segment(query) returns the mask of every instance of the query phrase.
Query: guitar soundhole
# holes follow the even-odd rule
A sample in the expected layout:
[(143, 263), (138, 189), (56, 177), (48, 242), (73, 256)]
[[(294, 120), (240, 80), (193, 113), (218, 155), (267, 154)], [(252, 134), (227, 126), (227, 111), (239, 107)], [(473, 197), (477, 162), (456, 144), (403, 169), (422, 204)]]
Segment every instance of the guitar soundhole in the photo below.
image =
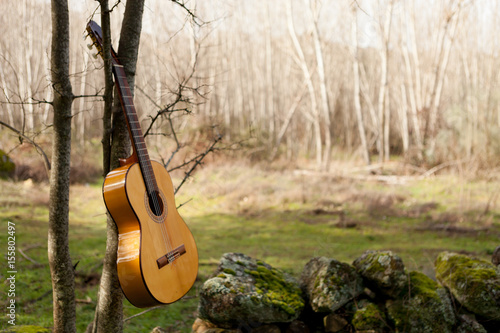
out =
[(155, 191), (149, 195), (146, 190), (145, 197), (145, 205), (147, 209), (149, 215), (154, 221), (159, 223), (164, 221), (166, 214), (167, 208), (165, 205), (166, 200), (162, 192)]
[(157, 193), (156, 191), (151, 194), (148, 195), (150, 208), (153, 214), (157, 216), (161, 216), (163, 211), (163, 202), (160, 197), (158, 191)]

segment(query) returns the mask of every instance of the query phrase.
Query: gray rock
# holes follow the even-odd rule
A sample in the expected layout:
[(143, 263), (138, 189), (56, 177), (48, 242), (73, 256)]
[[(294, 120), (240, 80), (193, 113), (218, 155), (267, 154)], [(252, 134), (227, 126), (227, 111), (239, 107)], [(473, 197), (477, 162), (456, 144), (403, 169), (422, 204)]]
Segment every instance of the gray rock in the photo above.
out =
[(434, 332), (447, 333), (452, 333), (456, 320), (451, 302), (451, 299), (447, 291), (436, 282), (421, 272), (411, 272), (409, 275), (409, 288), (406, 296), (400, 299), (386, 301), (386, 306), (389, 319), (393, 322), (397, 332), (420, 333)]
[(488, 320), (500, 321), (500, 267), (493, 265), (486, 261), (451, 252), (441, 252), (435, 263), (436, 278), (446, 287), (447, 287), (455, 298), (468, 310)]
[(337, 314), (332, 313), (324, 317), (323, 322), (324, 320), (324, 328), (326, 333), (332, 333), (341, 332), (347, 327), (348, 323), (346, 319), (341, 316)]
[(236, 253), (228, 253), (223, 255), (215, 276), (205, 282), (200, 292), (199, 317), (223, 328), (228, 328), (255, 323), (269, 323), (290, 322), (298, 318), (305, 305), (299, 285), (291, 276), (261, 261), (253, 259), (245, 255)]
[(398, 256), (390, 251), (372, 251), (370, 250), (365, 252), (362, 256), (356, 259), (353, 264), (357, 271), (363, 278), (367, 286), (379, 295), (391, 298), (399, 298), (407, 289), (408, 283), (408, 279), (402, 259)]
[(470, 317), (466, 315), (462, 315), (458, 317), (459, 323), (459, 324), (456, 329), (456, 333), (487, 333), (486, 329), (473, 318)]
[(334, 312), (343, 306), (348, 302), (362, 293), (364, 289), (361, 277), (351, 265), (337, 261), (338, 260), (322, 257), (318, 257), (310, 260), (305, 266), (300, 281), (301, 286), (313, 310), (317, 312)]

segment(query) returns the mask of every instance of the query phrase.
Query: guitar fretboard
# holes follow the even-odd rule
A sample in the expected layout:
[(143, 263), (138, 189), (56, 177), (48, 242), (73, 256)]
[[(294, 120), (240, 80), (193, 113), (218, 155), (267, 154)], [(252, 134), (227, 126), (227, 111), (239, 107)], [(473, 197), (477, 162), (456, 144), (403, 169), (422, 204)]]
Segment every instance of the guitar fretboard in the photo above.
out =
[(123, 66), (118, 64), (113, 64), (113, 74), (114, 74), (122, 105), (130, 132), (131, 139), (133, 148), (137, 156), (142, 174), (148, 194), (151, 194), (158, 191), (158, 188), (150, 160), (135, 107), (133, 103), (133, 97), (126, 76)]

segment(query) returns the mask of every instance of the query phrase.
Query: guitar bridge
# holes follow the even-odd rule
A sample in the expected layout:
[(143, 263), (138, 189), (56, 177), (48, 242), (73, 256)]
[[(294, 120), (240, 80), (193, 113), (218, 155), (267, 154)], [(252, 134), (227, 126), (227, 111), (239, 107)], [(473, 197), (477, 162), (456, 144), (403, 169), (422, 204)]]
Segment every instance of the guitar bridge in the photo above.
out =
[(176, 248), (158, 259), (157, 260), (158, 269), (160, 269), (165, 266), (171, 263), (181, 256), (182, 255), (186, 253), (185, 245), (183, 244)]

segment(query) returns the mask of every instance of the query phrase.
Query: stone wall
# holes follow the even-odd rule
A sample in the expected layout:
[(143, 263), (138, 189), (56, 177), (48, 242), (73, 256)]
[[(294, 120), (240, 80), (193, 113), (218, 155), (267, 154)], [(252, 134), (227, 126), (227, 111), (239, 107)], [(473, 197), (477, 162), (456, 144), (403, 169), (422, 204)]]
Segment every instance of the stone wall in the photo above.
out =
[(407, 271), (401, 258), (390, 251), (366, 251), (350, 265), (331, 258), (319, 257), (311, 259), (305, 266), (299, 280), (266, 263), (239, 253), (228, 253), (223, 255), (215, 275), (204, 283), (200, 293), (199, 317), (193, 325), (193, 333), (222, 333), (253, 332), (257, 333), (334, 332), (479, 332), (500, 332), (500, 267), (486, 261), (455, 253), (445, 252), (438, 255), (435, 264), (436, 281), (418, 271)]

